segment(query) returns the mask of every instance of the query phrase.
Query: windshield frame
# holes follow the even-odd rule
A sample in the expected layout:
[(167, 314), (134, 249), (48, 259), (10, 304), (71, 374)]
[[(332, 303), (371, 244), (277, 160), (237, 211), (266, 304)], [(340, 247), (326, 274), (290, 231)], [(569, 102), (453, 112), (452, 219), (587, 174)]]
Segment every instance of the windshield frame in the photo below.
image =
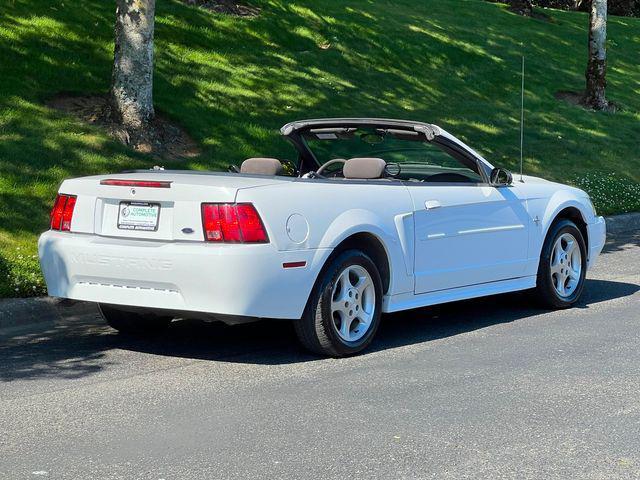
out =
[(325, 119), (303, 120), (289, 123), (282, 127), (281, 134), (294, 145), (300, 157), (299, 172), (300, 176), (311, 171), (317, 170), (321, 164), (303, 137), (311, 130), (324, 129), (347, 129), (354, 128), (408, 131), (413, 135), (417, 133), (423, 136), (424, 140), (434, 144), (465, 166), (471, 168), (475, 167), (485, 183), (490, 183), (490, 174), (494, 167), (474, 150), (455, 137), (436, 125), (426, 123), (389, 119), (361, 118), (338, 118), (334, 119)]

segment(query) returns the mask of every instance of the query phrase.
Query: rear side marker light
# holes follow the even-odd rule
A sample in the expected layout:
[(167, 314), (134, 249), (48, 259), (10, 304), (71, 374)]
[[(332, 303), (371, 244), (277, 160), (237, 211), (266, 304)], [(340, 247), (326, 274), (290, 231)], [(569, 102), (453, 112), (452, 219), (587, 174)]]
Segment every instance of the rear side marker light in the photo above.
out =
[(261, 219), (254, 206), (249, 203), (234, 204), (220, 203), (204, 203), (202, 207), (202, 218), (204, 235), (206, 242), (231, 243), (268, 243), (269, 239)]
[(294, 262), (287, 262), (283, 263), (283, 268), (296, 268), (305, 267), (306, 265), (306, 261), (298, 261)]
[(50, 215), (50, 227), (52, 230), (63, 231), (71, 231), (71, 224), (77, 197), (72, 195), (58, 194)]
[(134, 187), (157, 188), (171, 188), (171, 181), (153, 181), (131, 180), (108, 179), (106, 180), (101, 180), (99, 185), (116, 186)]

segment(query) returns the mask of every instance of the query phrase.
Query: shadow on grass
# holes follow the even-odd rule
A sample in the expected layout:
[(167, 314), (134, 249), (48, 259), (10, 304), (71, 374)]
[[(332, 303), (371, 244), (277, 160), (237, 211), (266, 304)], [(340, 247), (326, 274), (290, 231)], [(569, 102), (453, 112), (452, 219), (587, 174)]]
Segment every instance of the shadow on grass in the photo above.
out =
[[(282, 365), (321, 360), (298, 347), (290, 321), (263, 321), (258, 323), (232, 327), (223, 324), (184, 320), (174, 322), (168, 331), (154, 338), (140, 339), (118, 334), (104, 325), (94, 309), (93, 313), (61, 324), (47, 332), (10, 339), (0, 350), (0, 380), (5, 382), (45, 378), (74, 379), (93, 375), (103, 370), (120, 368), (115, 356), (106, 354), (111, 350), (118, 349), (136, 353), (210, 361), (253, 364)], [(437, 340), (466, 333), (498, 324), (507, 323), (542, 314), (542, 310), (532, 307), (525, 293), (517, 293), (458, 302), (384, 316), (382, 325), (368, 353)], [(640, 286), (628, 283), (600, 280), (588, 280), (583, 298), (577, 308), (588, 308), (594, 304), (632, 295), (639, 290)]]

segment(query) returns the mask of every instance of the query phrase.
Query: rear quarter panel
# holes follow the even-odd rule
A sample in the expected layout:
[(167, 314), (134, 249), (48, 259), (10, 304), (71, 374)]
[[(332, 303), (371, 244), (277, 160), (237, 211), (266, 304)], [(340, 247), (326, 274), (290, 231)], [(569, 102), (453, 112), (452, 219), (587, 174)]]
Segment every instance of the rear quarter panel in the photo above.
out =
[[(243, 189), (238, 191), (236, 202), (253, 202), (264, 222), (271, 240), (280, 251), (318, 250), (319, 256), (311, 267), (317, 276), (329, 255), (330, 251), (351, 235), (364, 232), (375, 235), (385, 247), (390, 265), (391, 274), (389, 292), (394, 294), (413, 291), (412, 261), (413, 255), (413, 231), (412, 202), (407, 188), (401, 182), (347, 182), (340, 180), (312, 180), (300, 179), (291, 182), (257, 188)], [(308, 226), (307, 235), (293, 235), (288, 230), (293, 215), (296, 227), (299, 231), (302, 217)]]

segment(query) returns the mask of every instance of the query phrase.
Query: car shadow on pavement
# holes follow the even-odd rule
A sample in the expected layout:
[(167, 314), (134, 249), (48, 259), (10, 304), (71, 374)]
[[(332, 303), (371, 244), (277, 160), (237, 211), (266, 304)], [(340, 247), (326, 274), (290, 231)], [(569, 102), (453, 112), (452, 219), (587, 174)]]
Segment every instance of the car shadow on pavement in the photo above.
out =
[[(0, 344), (0, 381), (6, 382), (23, 379), (52, 378), (75, 379), (96, 374), (103, 370), (122, 368), (121, 361), (111, 351), (122, 350), (159, 356), (211, 361), (257, 364), (288, 364), (320, 360), (298, 346), (291, 323), (284, 321), (265, 321), (232, 327), (219, 323), (185, 320), (175, 321), (165, 333), (154, 337), (142, 339), (119, 334), (105, 325), (95, 312), (66, 320), (50, 330), (14, 338)], [(494, 325), (511, 322), (546, 313), (534, 306), (526, 292), (501, 295), (435, 306), (383, 316), (382, 325), (368, 353), (426, 342), (462, 334)], [(598, 303), (632, 295), (640, 289), (639, 285), (605, 280), (587, 280), (585, 291), (577, 307), (582, 309)]]
[[(518, 292), (457, 302), (387, 315), (372, 349), (381, 350), (422, 342), (431, 341), (469, 332), (494, 325), (513, 322), (535, 316), (540, 316), (550, 312), (536, 305), (535, 301), (529, 292)], [(614, 281), (587, 279), (581, 300), (572, 308), (577, 309), (587, 309), (592, 305), (632, 295), (640, 289), (639, 285)]]

